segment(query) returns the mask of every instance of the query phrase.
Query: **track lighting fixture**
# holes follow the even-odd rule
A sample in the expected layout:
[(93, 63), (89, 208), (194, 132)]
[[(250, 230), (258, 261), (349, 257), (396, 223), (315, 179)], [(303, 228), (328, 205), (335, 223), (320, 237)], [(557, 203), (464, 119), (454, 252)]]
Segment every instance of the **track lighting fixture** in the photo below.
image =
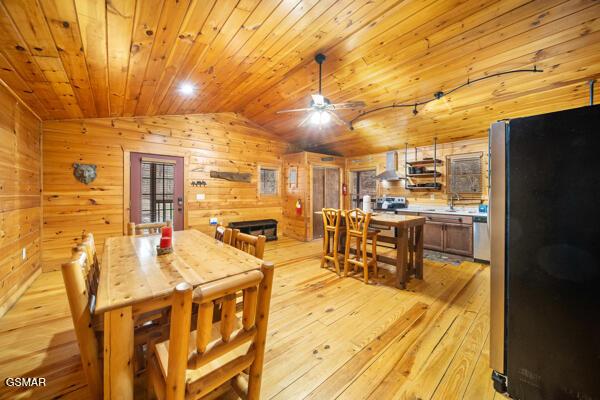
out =
[(529, 72), (534, 73), (543, 72), (543, 70), (539, 70), (535, 65), (532, 69), (522, 69), (500, 72), (478, 78), (473, 80), (469, 79), (464, 83), (446, 92), (438, 91), (433, 94), (433, 98), (406, 104), (397, 104), (395, 103), (391, 105), (379, 107), (374, 109), (362, 112), (350, 121), (349, 124), (350, 130), (354, 130), (353, 123), (362, 118), (368, 114), (390, 108), (413, 107), (412, 113), (416, 116), (418, 113), (417, 107), (424, 105), (432, 101), (441, 99), (441, 98), (450, 94), (464, 87), (480, 81), (508, 74)]

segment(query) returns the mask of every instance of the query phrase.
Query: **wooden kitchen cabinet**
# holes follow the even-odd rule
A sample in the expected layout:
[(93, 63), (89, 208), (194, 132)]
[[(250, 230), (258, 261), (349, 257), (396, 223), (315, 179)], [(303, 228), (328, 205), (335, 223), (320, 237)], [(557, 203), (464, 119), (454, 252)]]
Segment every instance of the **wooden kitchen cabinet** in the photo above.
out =
[(454, 224), (448, 223), (444, 225), (444, 243), (443, 247), (445, 252), (467, 256), (472, 256), (473, 252), (473, 229), (472, 225), (462, 224)]
[(473, 254), (473, 236), (472, 217), (441, 214), (431, 214), (421, 213), (420, 215), (426, 217), (426, 223), (424, 229), (424, 248), (431, 250), (444, 252), (471, 257)]
[(440, 251), (444, 251), (444, 223), (439, 222), (427, 221), (424, 227), (424, 248), (432, 250)]

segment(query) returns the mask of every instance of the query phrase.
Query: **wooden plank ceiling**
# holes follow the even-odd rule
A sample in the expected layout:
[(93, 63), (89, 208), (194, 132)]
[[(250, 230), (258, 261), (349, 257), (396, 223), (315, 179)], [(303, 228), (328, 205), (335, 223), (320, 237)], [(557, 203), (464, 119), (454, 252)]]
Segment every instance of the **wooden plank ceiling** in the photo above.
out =
[[(503, 118), (528, 115), (584, 105), (588, 102), (588, 80), (600, 76), (600, 1), (588, 0), (167, 0), (3, 0), (0, 6), (0, 77), (44, 119), (175, 114), (236, 111), (300, 147), (355, 155), (412, 145), (429, 144), (433, 137), (446, 141), (486, 135), (490, 122)], [(395, 109), (373, 113), (356, 123), (354, 131), (332, 125), (322, 129), (312, 126), (297, 128), (303, 114), (275, 114), (278, 109), (305, 107), (317, 88), (317, 69), (312, 57), (318, 52), (325, 53), (323, 93), (333, 102), (364, 100), (367, 109), (389, 104), (419, 101), (471, 79), (500, 71), (537, 66), (544, 73), (508, 75), (474, 84), (419, 109), (415, 117), (409, 109)], [(183, 96), (178, 88), (187, 81), (197, 88), (192, 96)], [(347, 120), (357, 115), (359, 110), (346, 110), (340, 115)]]

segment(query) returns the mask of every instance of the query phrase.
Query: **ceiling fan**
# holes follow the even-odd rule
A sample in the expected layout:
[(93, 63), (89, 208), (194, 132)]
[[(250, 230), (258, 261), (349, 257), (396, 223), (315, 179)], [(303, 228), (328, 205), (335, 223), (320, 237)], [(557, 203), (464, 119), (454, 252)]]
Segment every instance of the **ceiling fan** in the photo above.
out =
[(332, 121), (338, 125), (350, 125), (337, 115), (336, 110), (362, 108), (366, 105), (363, 101), (348, 102), (332, 104), (329, 99), (322, 95), (322, 65), (326, 58), (324, 54), (319, 53), (315, 56), (315, 60), (319, 66), (319, 87), (318, 94), (311, 94), (312, 99), (308, 107), (304, 108), (283, 110), (277, 111), (277, 114), (296, 112), (307, 112), (307, 114), (299, 124), (299, 127), (306, 125), (308, 122), (317, 125), (321, 128), (328, 123)]

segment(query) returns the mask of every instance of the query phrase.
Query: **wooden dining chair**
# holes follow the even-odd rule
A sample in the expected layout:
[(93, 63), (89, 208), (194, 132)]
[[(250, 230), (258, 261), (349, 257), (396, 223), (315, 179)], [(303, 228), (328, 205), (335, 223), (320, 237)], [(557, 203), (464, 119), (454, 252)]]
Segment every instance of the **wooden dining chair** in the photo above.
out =
[(171, 226), (171, 220), (166, 222), (144, 223), (137, 224), (133, 222), (128, 223), (127, 235), (130, 236), (142, 235), (146, 235), (161, 234), (161, 228), (167, 226)]
[[(370, 230), (369, 225), (371, 217), (371, 213), (364, 213), (362, 210), (358, 209), (349, 210), (345, 212), (346, 230), (346, 238), (344, 260), (344, 276), (347, 276), (349, 264), (353, 264), (355, 272), (357, 267), (363, 267), (364, 282), (368, 284), (368, 270), (371, 265), (374, 271), (375, 277), (377, 277), (377, 240), (378, 230)], [(353, 238), (356, 239), (356, 253), (353, 259), (350, 254), (351, 242)], [(367, 240), (371, 240), (372, 244), (371, 253), (372, 257), (369, 262), (367, 250)]]
[(216, 239), (226, 244), (231, 244), (232, 235), (233, 231), (232, 228), (226, 228), (225, 226), (218, 224), (215, 230), (215, 239)]
[(255, 236), (239, 232), (239, 230), (235, 229), (232, 235), (232, 246), (256, 257), (256, 258), (263, 259), (266, 240), (266, 236), (262, 235)]
[(84, 276), (84, 271), (88, 262), (86, 252), (80, 250), (75, 253), (69, 262), (62, 264), (62, 273), (72, 318), (79, 347), (83, 370), (88, 386), (88, 388), (93, 399), (98, 399), (102, 398), (102, 381), (97, 339), (93, 328), (92, 315), (90, 311), (89, 296), (88, 288)]
[[(142, 313), (135, 315), (134, 321), (135, 333), (135, 345), (137, 357), (136, 362), (136, 368), (138, 372), (144, 371), (146, 367), (145, 352), (148, 349), (151, 339), (163, 339), (167, 337), (169, 318), (169, 308), (163, 308)], [(100, 266), (97, 255), (95, 241), (93, 233), (85, 233), (82, 237), (82, 242), (73, 249), (73, 258), (78, 252), (82, 252), (86, 254), (85, 261), (81, 272), (86, 286), (88, 298), (88, 307), (92, 315), (94, 313), (99, 282), (100, 270)], [(103, 318), (96, 316), (92, 316), (93, 330), (101, 337), (104, 328), (103, 323)]]
[[(192, 292), (192, 286), (184, 282), (176, 286), (172, 298), (172, 303), (170, 339), (155, 345), (154, 356), (150, 365), (150, 378), (154, 392), (159, 399), (198, 399), (229, 385), (241, 398), (252, 400), (259, 398), (264, 357), (266, 335), (274, 269), (273, 263), (264, 262), (260, 271), (254, 271), (225, 278), (199, 287)], [(240, 322), (235, 312), (235, 300), (238, 292), (243, 292), (243, 309)], [(218, 301), (222, 304), (223, 311), (221, 321), (213, 325), (213, 312)], [(192, 321), (192, 303), (197, 303), (199, 308), (196, 320), (196, 329), (189, 334)]]
[(90, 311), (93, 312), (95, 305), (99, 281), (100, 267), (98, 260), (95, 241), (93, 233), (84, 233), (82, 237), (82, 243), (74, 248), (73, 255), (78, 251), (82, 251), (86, 253), (86, 257), (83, 272), (90, 301), (89, 302)]
[(339, 250), (340, 236), (345, 233), (345, 227), (341, 226), (342, 215), (341, 210), (330, 208), (322, 208), (322, 214), (324, 227), (323, 246), (323, 252), (321, 260), (321, 269), (330, 261), (333, 262), (337, 274), (340, 275)]

